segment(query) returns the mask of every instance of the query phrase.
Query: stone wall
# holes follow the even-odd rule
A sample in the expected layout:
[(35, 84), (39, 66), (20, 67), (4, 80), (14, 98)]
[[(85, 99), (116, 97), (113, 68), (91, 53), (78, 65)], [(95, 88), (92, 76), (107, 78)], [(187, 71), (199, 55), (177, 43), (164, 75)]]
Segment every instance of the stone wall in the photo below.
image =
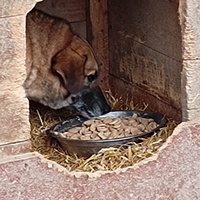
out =
[(25, 93), (22, 85), (26, 77), (25, 60), (25, 52), (26, 48), (25, 39), (25, 17), (27, 12), (35, 5), (36, 1), (30, 0), (10, 0), (12, 1), (1, 0), (0, 3), (0, 58), (0, 100), (0, 129), (1, 127), (0, 136), (0, 155), (4, 156), (8, 154), (17, 154), (23, 152), (29, 151), (30, 128), (29, 121), (29, 110), (28, 101), (25, 97)]
[(195, 119), (200, 117), (200, 77), (200, 25), (199, 27), (200, 21), (200, 4), (198, 1), (188, 0), (180, 1), (179, 11), (180, 13), (180, 20), (182, 31), (182, 43), (183, 61), (182, 84), (182, 103), (183, 117), (183, 121)]

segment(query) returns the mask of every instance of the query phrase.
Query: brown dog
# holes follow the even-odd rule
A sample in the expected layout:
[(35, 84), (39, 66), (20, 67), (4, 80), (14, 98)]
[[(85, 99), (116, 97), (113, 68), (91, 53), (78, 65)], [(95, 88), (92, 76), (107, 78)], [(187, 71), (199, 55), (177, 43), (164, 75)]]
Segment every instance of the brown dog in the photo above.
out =
[[(62, 19), (53, 17), (35, 9), (33, 9), (27, 16), (26, 26), (27, 44), (27, 53), (26, 57), (27, 77), (24, 84), (25, 91), (28, 98), (50, 107), (54, 109), (58, 109), (69, 105), (73, 103), (72, 98), (74, 98), (82, 96), (81, 92), (93, 86), (98, 74), (98, 66), (92, 49), (86, 41), (75, 34), (71, 29), (69, 23)], [(108, 109), (104, 101), (102, 106), (106, 108), (100, 108), (98, 114), (106, 113)], [(91, 114), (91, 115), (95, 115), (95, 111)], [(99, 110), (95, 108), (91, 108), (94, 110)], [(77, 106), (77, 101), (75, 101), (75, 102)]]
[(98, 66), (92, 49), (88, 43), (77, 35), (73, 33), (69, 24), (69, 23), (62, 19), (53, 17), (35, 9), (28, 13), (26, 22), (27, 48), (26, 60), (27, 76), (24, 85), (27, 97), (44, 105), (56, 109), (69, 106), (69, 105), (75, 107), (83, 116), (88, 117), (97, 116), (109, 112), (110, 108), (100, 89), (95, 82), (98, 75)]
[(69, 105), (75, 107), (84, 117), (91, 117), (100, 115), (109, 112), (110, 108), (101, 90), (96, 83), (95, 84), (98, 74), (98, 66), (92, 49), (88, 43), (73, 32), (68, 22), (62, 19), (53, 17), (40, 11), (33, 9), (27, 16), (26, 27), (27, 43), (26, 41), (27, 48), (26, 61), (27, 77), (24, 83), (24, 87), (28, 98), (50, 107), (54, 109), (57, 109), (69, 106)]

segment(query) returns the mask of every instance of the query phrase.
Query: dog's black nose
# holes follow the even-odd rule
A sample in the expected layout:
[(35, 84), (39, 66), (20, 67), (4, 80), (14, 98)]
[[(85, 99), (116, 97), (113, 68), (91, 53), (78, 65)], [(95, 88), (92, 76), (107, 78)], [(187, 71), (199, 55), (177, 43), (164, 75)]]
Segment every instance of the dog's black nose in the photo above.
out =
[(77, 94), (76, 96), (72, 97), (72, 99), (73, 103), (71, 105), (76, 108), (77, 111), (83, 116), (89, 118), (99, 116), (109, 112), (111, 109), (111, 108), (108, 103), (99, 86), (97, 86), (90, 89), (88, 88)]

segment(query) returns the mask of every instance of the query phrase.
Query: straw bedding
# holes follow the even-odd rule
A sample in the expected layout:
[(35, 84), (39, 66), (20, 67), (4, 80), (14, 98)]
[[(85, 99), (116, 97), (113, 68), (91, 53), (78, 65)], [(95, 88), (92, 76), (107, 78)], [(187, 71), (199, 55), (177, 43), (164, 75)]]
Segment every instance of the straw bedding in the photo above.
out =
[[(173, 121), (169, 121), (166, 127), (162, 128), (159, 132), (144, 140), (140, 143), (132, 143), (128, 145), (121, 146), (120, 148), (113, 148), (103, 149), (97, 154), (95, 154), (86, 159), (87, 158), (78, 158), (76, 155), (72, 156), (68, 155), (58, 144), (55, 140), (46, 135), (45, 130), (46, 130), (55, 124), (61, 121), (74, 117), (77, 114), (72, 111), (63, 109), (55, 111), (40, 105), (31, 102), (30, 105), (31, 138), (32, 147), (32, 151), (36, 151), (44, 155), (45, 158), (52, 160), (58, 163), (63, 166), (69, 171), (81, 171), (94, 172), (98, 170), (114, 170), (118, 168), (123, 168), (134, 164), (156, 153), (157, 151), (172, 133), (177, 124)], [(131, 101), (127, 102), (123, 102), (121, 98), (116, 98), (112, 96), (111, 92), (107, 92), (107, 98), (114, 111), (115, 110), (145, 110), (148, 106), (144, 104), (143, 108), (140, 108)]]

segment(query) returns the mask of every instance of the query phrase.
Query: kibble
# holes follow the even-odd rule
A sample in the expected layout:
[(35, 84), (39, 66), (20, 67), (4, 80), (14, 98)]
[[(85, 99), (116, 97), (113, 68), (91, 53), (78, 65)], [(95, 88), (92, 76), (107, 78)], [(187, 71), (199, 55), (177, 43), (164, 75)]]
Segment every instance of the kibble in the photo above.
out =
[(99, 140), (110, 139), (126, 137), (136, 135), (143, 132), (149, 132), (156, 128), (159, 125), (151, 118), (144, 118), (140, 117), (136, 114), (132, 115), (134, 116), (129, 117), (125, 117), (111, 118), (107, 117), (103, 118), (99, 118), (88, 120), (83, 123), (81, 127), (76, 127), (71, 129), (66, 132), (59, 134), (61, 137), (69, 139), (86, 140)]

